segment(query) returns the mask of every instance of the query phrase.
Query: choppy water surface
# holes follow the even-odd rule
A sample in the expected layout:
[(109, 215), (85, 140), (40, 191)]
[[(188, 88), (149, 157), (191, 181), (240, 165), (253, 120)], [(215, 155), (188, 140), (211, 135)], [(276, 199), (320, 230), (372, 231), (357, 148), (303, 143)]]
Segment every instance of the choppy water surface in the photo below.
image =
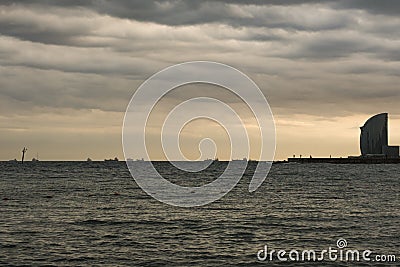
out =
[[(368, 249), (380, 254), (399, 254), (400, 236), (400, 165), (314, 165), (286, 164), (274, 165), (264, 184), (254, 193), (248, 193), (249, 174), (245, 176), (234, 190), (218, 201), (206, 206), (195, 208), (177, 208), (159, 202), (148, 196), (134, 183), (124, 162), (42, 162), (22, 164), (3, 162), (0, 166), (0, 266), (30, 265), (65, 266), (230, 266), (311, 265), (311, 262), (258, 262), (256, 253), (266, 245), (272, 249), (311, 249), (320, 250), (335, 247), (337, 238), (346, 238), (349, 248), (364, 250)], [(165, 163), (158, 163), (161, 170), (176, 182), (202, 184), (202, 177), (208, 180), (224, 168), (223, 162), (200, 175), (190, 175), (177, 172)], [(324, 265), (347, 266), (352, 264), (326, 261)], [(377, 263), (361, 263), (373, 267)], [(321, 261), (314, 266), (322, 266)]]

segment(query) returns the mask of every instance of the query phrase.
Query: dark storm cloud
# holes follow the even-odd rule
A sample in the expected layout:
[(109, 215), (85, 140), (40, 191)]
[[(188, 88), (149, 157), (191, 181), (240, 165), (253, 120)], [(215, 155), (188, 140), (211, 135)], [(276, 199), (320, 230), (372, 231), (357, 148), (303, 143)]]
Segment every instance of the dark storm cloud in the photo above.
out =
[(30, 114), (39, 108), (42, 109), (52, 109), (89, 110), (94, 109), (106, 111), (112, 111), (123, 112), (132, 94), (132, 88), (136, 88), (139, 85), (140, 81), (117, 77), (106, 77), (99, 75), (79, 73), (72, 73), (16, 67), (0, 68), (3, 77), (0, 80), (0, 114), (7, 115)]
[[(91, 23), (91, 18), (97, 13), (113, 16), (119, 18), (126, 18), (134, 20), (175, 26), (184, 25), (195, 25), (207, 23), (219, 23), (239, 27), (265, 27), (291, 30), (314, 31), (338, 29), (343, 28), (355, 21), (350, 16), (326, 14), (324, 18), (317, 20), (302, 16), (297, 17), (295, 13), (289, 16), (283, 9), (268, 9), (268, 5), (250, 6), (241, 3), (233, 6), (221, 1), (211, 1), (207, 2), (195, 1), (166, 1), (162, 2), (154, 1), (99, 1), (80, 3), (72, 2), (70, 7), (67, 2), (57, 3), (46, 1), (28, 1), (23, 5), (19, 4), (0, 7), (2, 14), (0, 18), (0, 32), (4, 35), (14, 36), (21, 39), (46, 43), (72, 45), (92, 45), (80, 42), (80, 37), (94, 34), (97, 24)], [(24, 8), (27, 12), (20, 12)], [(268, 39), (271, 37), (261, 36)], [(43, 14), (47, 15), (42, 19)], [(65, 9), (66, 5), (69, 9)]]
[[(261, 22), (256, 19), (247, 19), (239, 17), (228, 8), (229, 5), (237, 5), (241, 7), (252, 5), (260, 7), (283, 6), (297, 6), (305, 4), (314, 4), (330, 6), (341, 9), (355, 9), (364, 10), (371, 13), (394, 15), (400, 14), (400, 2), (389, 0), (339, 0), (335, 1), (331, 0), (323, 1), (311, 0), (287, 1), (271, 0), (263, 1), (251, 0), (247, 1), (231, 0), (198, 1), (194, 0), (185, 1), (181, 0), (163, 1), (152, 1), (126, 0), (108, 1), (104, 0), (96, 1), (49, 1), (31, 0), (31, 1), (18, 2), (25, 5), (52, 6), (74, 8), (84, 8), (92, 10), (99, 13), (117, 17), (158, 23), (170, 25), (190, 25), (215, 22), (226, 23), (239, 26), (255, 24), (256, 26)], [(3, 1), (2, 4), (15, 4), (15, 1)], [(293, 27), (296, 29), (295, 25), (288, 25), (288, 27)]]
[(335, 7), (342, 8), (360, 9), (375, 14), (380, 14), (387, 15), (396, 16), (400, 15), (400, 2), (391, 0), (342, 0), (338, 1), (333, 1)]
[[(400, 56), (399, 30), (400, 21), (395, 17), (399, 4), (387, 1), (301, 1), (242, 1), (236, 0), (214, 1), (31, 1), (2, 1), (0, 8), (0, 64), (18, 79), (2, 78), (0, 94), (14, 100), (40, 106), (80, 108), (122, 111), (130, 90), (154, 72), (174, 63), (198, 59), (219, 61), (230, 64), (252, 75), (262, 74), (269, 75), (267, 79), (260, 79), (259, 84), (273, 83), (273, 88), (280, 89), (271, 93), (276, 106), (290, 112), (301, 104), (303, 112), (329, 114), (337, 112), (333, 109), (316, 111), (315, 104), (327, 98), (339, 102), (338, 106), (355, 107), (347, 103), (355, 97), (346, 90), (352, 87), (364, 102), (391, 98), (398, 75)], [(36, 80), (29, 72), (30, 68), (41, 74), (43, 79)], [(371, 94), (379, 84), (381, 88), (376, 94)], [(357, 75), (358, 81), (349, 79), (350, 75)], [(135, 80), (130, 88), (128, 79)], [(74, 76), (66, 80), (65, 73)], [(370, 81), (374, 79), (380, 82), (375, 84)]]
[(380, 52), (380, 50), (384, 48), (372, 42), (365, 38), (352, 38), (341, 36), (342, 37), (326, 36), (318, 36), (318, 37), (306, 39), (302, 42), (301, 42), (297, 48), (286, 54), (289, 57), (306, 59), (308, 58), (313, 59), (317, 59), (332, 60), (350, 56), (351, 54), (370, 53), (375, 54)]

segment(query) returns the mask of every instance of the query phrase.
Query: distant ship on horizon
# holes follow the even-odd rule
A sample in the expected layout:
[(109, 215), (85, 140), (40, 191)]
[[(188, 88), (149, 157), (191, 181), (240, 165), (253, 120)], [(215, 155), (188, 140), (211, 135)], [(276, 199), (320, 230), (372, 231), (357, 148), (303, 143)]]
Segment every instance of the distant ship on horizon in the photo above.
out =
[(111, 162), (109, 161), (117, 162), (120, 160), (116, 157), (113, 159), (104, 159), (105, 162)]

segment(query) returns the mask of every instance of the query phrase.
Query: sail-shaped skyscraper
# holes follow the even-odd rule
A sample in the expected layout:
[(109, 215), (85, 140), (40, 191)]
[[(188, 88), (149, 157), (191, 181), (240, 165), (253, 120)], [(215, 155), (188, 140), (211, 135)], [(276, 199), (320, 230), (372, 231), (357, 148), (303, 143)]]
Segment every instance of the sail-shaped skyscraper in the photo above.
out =
[(399, 146), (388, 146), (388, 113), (382, 113), (374, 116), (367, 120), (365, 124), (361, 127), (360, 144), (361, 153), (363, 157), (372, 156), (379, 156), (377, 155), (393, 158), (399, 158)]

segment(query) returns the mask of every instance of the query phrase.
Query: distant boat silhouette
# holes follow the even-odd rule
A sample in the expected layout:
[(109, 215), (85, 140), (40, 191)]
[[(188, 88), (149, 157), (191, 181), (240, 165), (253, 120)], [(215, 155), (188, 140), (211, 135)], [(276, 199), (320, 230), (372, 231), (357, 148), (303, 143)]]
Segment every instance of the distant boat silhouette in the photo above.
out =
[(233, 159), (230, 161), (235, 162), (248, 162), (252, 160), (248, 160), (246, 157), (242, 159)]
[(219, 159), (218, 158), (210, 159), (208, 158), (202, 161), (210, 163), (219, 162)]
[(118, 161), (120, 160), (116, 157), (113, 159), (104, 159), (104, 161)]

